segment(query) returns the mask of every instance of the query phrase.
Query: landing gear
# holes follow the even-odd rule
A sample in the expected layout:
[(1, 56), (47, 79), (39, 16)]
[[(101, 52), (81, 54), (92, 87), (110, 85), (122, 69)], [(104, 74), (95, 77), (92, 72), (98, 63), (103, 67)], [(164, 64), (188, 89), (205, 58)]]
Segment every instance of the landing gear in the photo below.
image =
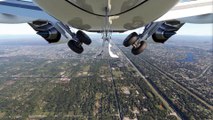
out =
[(141, 41), (139, 47), (133, 47), (131, 52), (133, 53), (131, 54), (138, 55), (144, 51), (147, 46), (147, 43), (145, 41)]
[(147, 43), (144, 41), (140, 41), (142, 40), (146, 40), (155, 33), (158, 28), (160, 28), (160, 27), (163, 23), (164, 22), (159, 22), (155, 23), (153, 22), (151, 23), (147, 25), (146, 24), (144, 31), (140, 34), (136, 34), (138, 33), (134, 32), (127, 36), (128, 37), (124, 40), (123, 44), (125, 47), (129, 47), (131, 45), (133, 46), (132, 51), (132, 52), (134, 55), (138, 55), (138, 54), (142, 53), (147, 46)]
[(125, 47), (129, 47), (131, 44), (133, 47), (131, 51), (133, 53), (131, 54), (138, 55), (143, 52), (146, 47), (147, 47), (147, 43), (144, 41), (140, 41), (139, 39), (139, 35), (135, 32), (134, 32), (129, 35), (127, 37), (124, 41), (123, 44)]
[(138, 34), (135, 32), (134, 32), (129, 35), (127, 37), (124, 41), (123, 44), (125, 47), (129, 47), (129, 46), (134, 44), (138, 39)]
[(68, 43), (69, 48), (73, 51), (79, 54), (81, 54), (84, 50), (82, 46), (82, 43), (79, 42), (74, 40), (70, 40)]
[(87, 45), (90, 45), (91, 44), (91, 40), (88, 35), (83, 32), (84, 31), (79, 30), (78, 32), (77, 30), (76, 36), (79, 40), (81, 42)]
[(83, 43), (87, 45), (90, 45), (91, 44), (91, 40), (88, 35), (83, 32), (84, 31), (79, 30), (76, 34), (73, 33), (72, 37), (74, 38), (68, 42), (68, 45), (71, 50), (79, 54), (81, 54), (84, 50), (82, 46)]

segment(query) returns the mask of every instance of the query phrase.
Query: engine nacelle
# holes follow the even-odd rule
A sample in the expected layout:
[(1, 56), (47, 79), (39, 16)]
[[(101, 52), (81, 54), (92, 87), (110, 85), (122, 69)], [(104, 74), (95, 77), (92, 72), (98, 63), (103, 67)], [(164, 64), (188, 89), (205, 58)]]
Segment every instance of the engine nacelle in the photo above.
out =
[(60, 38), (61, 40), (61, 34), (54, 28), (49, 29), (51, 30), (43, 31), (38, 31), (37, 34), (41, 36), (50, 43), (54, 43), (59, 42)]
[(167, 21), (169, 22), (164, 22), (158, 30), (157, 28), (157, 30), (152, 36), (153, 40), (158, 43), (162, 43), (166, 42), (169, 38), (176, 34), (176, 30), (177, 32), (183, 25), (183, 23), (181, 23), (178, 21)]
[(46, 40), (50, 43), (54, 43), (59, 42), (59, 41), (61, 38), (61, 33), (59, 32), (58, 31), (51, 23), (47, 21), (37, 20), (38, 21), (33, 21), (33, 22), (28, 24), (31, 26), (36, 32), (37, 30), (37, 34), (44, 38)]
[(172, 31), (165, 31), (161, 29), (158, 29), (152, 36), (153, 40), (158, 43), (163, 43), (167, 41), (170, 37), (176, 34), (176, 32)]

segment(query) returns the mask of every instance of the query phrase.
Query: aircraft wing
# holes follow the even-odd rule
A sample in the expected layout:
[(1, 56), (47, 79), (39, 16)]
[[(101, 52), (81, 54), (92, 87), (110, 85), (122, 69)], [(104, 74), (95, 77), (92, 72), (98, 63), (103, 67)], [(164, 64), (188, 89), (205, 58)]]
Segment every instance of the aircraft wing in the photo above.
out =
[(45, 12), (39, 7), (32, 2), (19, 0), (0, 0), (0, 23), (24, 23), (31, 22), (37, 20), (43, 20), (56, 21), (54, 20), (56, 19), (49, 15)]
[(67, 39), (71, 39), (70, 31), (69, 27), (65, 25), (61, 22), (52, 16), (48, 14), (39, 7), (33, 2), (21, 0), (0, 0), (0, 23), (14, 24), (21, 23), (28, 23), (37, 33), (39, 35), (49, 42), (50, 43), (54, 43), (59, 41), (60, 39), (61, 41), (61, 36), (65, 37)]
[(155, 21), (164, 21), (173, 20), (177, 20), (188, 23), (213, 23), (213, 0), (192, 0), (185, 2), (181, 2), (179, 3), (175, 6), (169, 11), (161, 17)]
[(167, 41), (171, 36), (175, 35), (178, 30), (186, 23), (205, 24), (209, 23), (213, 23), (213, 4), (212, 6), (213, 0), (188, 0), (184, 2), (180, 2), (177, 4), (170, 10), (165, 14), (156, 20), (152, 24), (145, 27), (145, 35), (142, 35), (144, 37), (140, 37), (143, 39), (147, 39), (150, 38), (156, 42), (161, 43), (163, 43)]

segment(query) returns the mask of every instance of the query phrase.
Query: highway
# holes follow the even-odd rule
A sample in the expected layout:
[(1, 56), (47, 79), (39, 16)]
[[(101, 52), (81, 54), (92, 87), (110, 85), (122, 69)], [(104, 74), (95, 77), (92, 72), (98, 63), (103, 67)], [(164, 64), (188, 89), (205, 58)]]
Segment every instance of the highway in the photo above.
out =
[(205, 74), (213, 65), (210, 65), (207, 67), (206, 68), (196, 79), (198, 79), (202, 77), (204, 76), (202, 75), (206, 75)]
[(119, 49), (121, 48), (118, 48), (126, 58), (129, 62), (134, 68), (143, 79), (147, 84), (155, 95), (158, 96), (163, 103), (172, 113), (173, 114), (177, 117), (178, 120), (182, 120), (181, 116), (169, 103), (166, 99), (165, 100), (163, 96), (161, 96), (161, 94), (154, 88), (156, 87), (153, 87), (151, 83), (146, 79), (144, 75), (142, 75), (142, 74), (138, 69), (132, 62), (125, 54), (126, 53), (124, 53)]
[(111, 65), (109, 60), (108, 59), (108, 63), (111, 76), (113, 88), (115, 100), (116, 100), (116, 106), (118, 111), (119, 119), (122, 120), (123, 120), (123, 116), (121, 110), (120, 104), (118, 99), (118, 95), (115, 82), (114, 77), (113, 79), (112, 69)]
[(213, 106), (208, 103), (204, 100), (191, 91), (187, 88), (175, 80), (174, 79), (172, 76), (167, 73), (166, 73), (163, 71), (158, 67), (152, 64), (147, 60), (143, 58), (144, 59), (140, 58), (140, 60), (146, 62), (147, 63), (154, 68), (163, 75), (177, 85), (189, 94), (191, 95), (196, 99), (206, 106), (208, 108), (211, 110), (213, 110)]

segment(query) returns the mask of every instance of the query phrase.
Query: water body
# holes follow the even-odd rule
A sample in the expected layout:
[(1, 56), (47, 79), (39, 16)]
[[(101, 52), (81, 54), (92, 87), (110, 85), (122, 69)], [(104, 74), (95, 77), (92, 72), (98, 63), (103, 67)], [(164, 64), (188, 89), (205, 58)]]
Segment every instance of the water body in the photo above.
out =
[(192, 53), (187, 53), (186, 56), (187, 57), (181, 60), (177, 60), (177, 62), (194, 62), (195, 61), (194, 56)]

